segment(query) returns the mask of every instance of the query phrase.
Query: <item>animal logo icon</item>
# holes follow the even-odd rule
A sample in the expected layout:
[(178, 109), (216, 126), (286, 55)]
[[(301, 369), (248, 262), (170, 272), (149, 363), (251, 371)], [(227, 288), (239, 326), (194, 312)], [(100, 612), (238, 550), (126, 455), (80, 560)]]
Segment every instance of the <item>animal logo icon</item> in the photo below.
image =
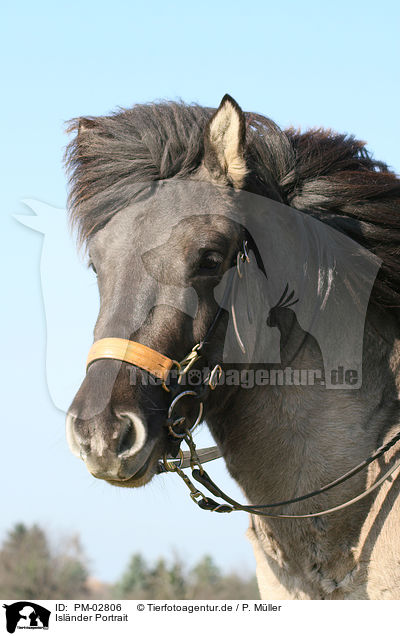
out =
[[(289, 291), (289, 284), (287, 283), (283, 292), (277, 303), (273, 305), (269, 311), (266, 321), (266, 327), (275, 328), (279, 331), (280, 343), (280, 358), (282, 366), (290, 365), (294, 360), (298, 358), (302, 351), (307, 350), (307, 357), (314, 367), (321, 369), (323, 368), (323, 357), (321, 349), (316, 338), (302, 327), (293, 307), (299, 302), (299, 298), (295, 296), (295, 290)], [(305, 364), (304, 356), (301, 364)]]
[(6, 611), (6, 624), (7, 632), (13, 634), (17, 628), (25, 628), (48, 629), (49, 626), (50, 610), (30, 601), (19, 601), (8, 605), (2, 604)]

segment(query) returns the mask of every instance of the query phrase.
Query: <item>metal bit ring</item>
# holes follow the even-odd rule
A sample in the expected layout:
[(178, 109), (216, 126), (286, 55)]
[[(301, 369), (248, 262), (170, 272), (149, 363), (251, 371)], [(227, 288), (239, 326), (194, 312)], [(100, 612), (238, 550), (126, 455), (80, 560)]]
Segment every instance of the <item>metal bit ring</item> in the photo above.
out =
[[(175, 408), (178, 402), (185, 396), (198, 397), (198, 394), (193, 390), (188, 390), (182, 392), (177, 395), (171, 403), (168, 410), (168, 419), (172, 419), (172, 415)], [(174, 426), (183, 423), (186, 417), (181, 417), (176, 420), (171, 424), (169, 426), (169, 430), (171, 434), (178, 438), (182, 438), (185, 436), (186, 432), (182, 435), (174, 431)], [(188, 430), (191, 431), (195, 429), (201, 421), (203, 413), (203, 402), (199, 401), (199, 411), (197, 417), (195, 421)]]

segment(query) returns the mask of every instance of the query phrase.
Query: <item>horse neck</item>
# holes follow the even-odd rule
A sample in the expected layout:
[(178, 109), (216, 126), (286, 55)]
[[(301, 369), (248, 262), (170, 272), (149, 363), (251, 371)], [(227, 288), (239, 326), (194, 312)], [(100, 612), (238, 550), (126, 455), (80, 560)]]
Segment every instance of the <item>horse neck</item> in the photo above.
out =
[[(361, 390), (330, 390), (320, 386), (266, 386), (242, 389), (221, 402), (225, 406), (211, 416), (209, 423), (214, 435), (219, 442), (229, 471), (243, 489), (249, 501), (254, 504), (270, 503), (302, 495), (329, 483), (369, 456), (379, 445), (385, 430), (394, 424), (392, 403), (397, 399), (396, 378), (392, 368), (394, 332), (398, 327), (371, 308), (368, 313), (364, 337), (363, 382)], [(366, 470), (342, 485), (319, 497), (279, 510), (289, 514), (312, 512), (337, 505), (355, 496), (365, 489), (367, 481)], [(345, 535), (344, 542), (353, 543), (371, 504), (371, 499), (366, 499), (337, 515), (322, 518), (320, 524), (338, 536)], [(280, 540), (293, 543), (294, 547), (305, 527), (303, 520), (290, 524), (284, 521), (266, 520), (264, 524), (273, 529), (279, 528)], [(299, 353), (303, 364), (310, 364), (313, 369), (316, 361), (315, 340), (308, 339)]]
[[(378, 427), (369, 422), (371, 414), (373, 400), (364, 401), (350, 391), (326, 391), (318, 387), (296, 386), (268, 387), (249, 389), (240, 389), (212, 428), (214, 435), (220, 444), (229, 471), (243, 489), (250, 502), (260, 504), (289, 499), (316, 489), (332, 481), (370, 455), (376, 446), (379, 435)], [(361, 474), (353, 479), (351, 483), (329, 493), (322, 498), (287, 508), (285, 512), (309, 512), (324, 507), (337, 504), (344, 500), (343, 495), (349, 498), (363, 489), (366, 476)]]

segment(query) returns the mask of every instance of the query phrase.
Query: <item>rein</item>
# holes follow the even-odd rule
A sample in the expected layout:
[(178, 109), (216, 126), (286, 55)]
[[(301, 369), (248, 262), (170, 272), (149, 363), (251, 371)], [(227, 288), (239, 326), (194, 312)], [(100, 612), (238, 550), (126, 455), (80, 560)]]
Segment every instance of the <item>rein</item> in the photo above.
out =
[[(195, 345), (189, 353), (179, 362), (137, 342), (119, 338), (104, 338), (95, 342), (89, 352), (86, 368), (99, 359), (116, 359), (138, 367), (150, 373), (162, 381), (162, 388), (172, 395), (166, 419), (169, 437), (175, 444), (177, 457), (163, 457), (158, 464), (158, 473), (170, 472), (178, 474), (190, 491), (190, 497), (202, 509), (222, 513), (229, 513), (238, 510), (265, 517), (292, 519), (319, 517), (342, 510), (365, 498), (383, 484), (400, 465), (400, 458), (373, 484), (359, 495), (335, 507), (308, 514), (284, 514), (264, 511), (264, 510), (294, 504), (317, 496), (345, 482), (382, 456), (400, 440), (400, 432), (352, 469), (319, 489), (291, 499), (270, 504), (256, 505), (244, 505), (234, 500), (217, 486), (204, 469), (203, 464), (223, 456), (217, 446), (197, 450), (192, 434), (203, 418), (204, 402), (209, 390), (216, 390), (223, 369), (219, 364), (215, 365), (204, 381), (201, 390), (180, 390), (184, 377), (200, 358), (205, 347), (211, 339), (222, 315), (223, 309), (235, 283), (236, 275), (240, 278), (246, 262), (250, 262), (246, 240), (241, 248), (235, 259), (236, 268), (232, 268), (223, 299), (203, 340)], [(186, 416), (174, 417), (174, 412), (180, 400), (187, 397), (197, 400), (199, 409), (195, 421), (190, 425), (186, 425)], [(193, 478), (213, 495), (226, 502), (220, 503), (201, 492), (182, 469), (190, 467)], [(178, 377), (177, 386), (168, 388), (166, 382), (173, 367), (177, 369)], [(243, 351), (243, 344), (237, 330), (234, 309), (232, 304), (233, 324), (238, 342)], [(184, 440), (190, 450), (183, 452), (179, 447)]]

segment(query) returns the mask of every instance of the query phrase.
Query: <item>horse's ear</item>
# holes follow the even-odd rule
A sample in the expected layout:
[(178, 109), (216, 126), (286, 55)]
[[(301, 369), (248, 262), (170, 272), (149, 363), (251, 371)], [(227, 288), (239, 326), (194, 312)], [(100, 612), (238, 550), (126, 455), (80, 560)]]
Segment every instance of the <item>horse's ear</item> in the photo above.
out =
[(242, 188), (247, 173), (247, 169), (244, 154), (246, 125), (244, 113), (234, 99), (225, 94), (218, 109), (206, 125), (204, 140), (204, 165), (211, 176), (213, 180), (223, 184), (229, 182), (236, 188)]

